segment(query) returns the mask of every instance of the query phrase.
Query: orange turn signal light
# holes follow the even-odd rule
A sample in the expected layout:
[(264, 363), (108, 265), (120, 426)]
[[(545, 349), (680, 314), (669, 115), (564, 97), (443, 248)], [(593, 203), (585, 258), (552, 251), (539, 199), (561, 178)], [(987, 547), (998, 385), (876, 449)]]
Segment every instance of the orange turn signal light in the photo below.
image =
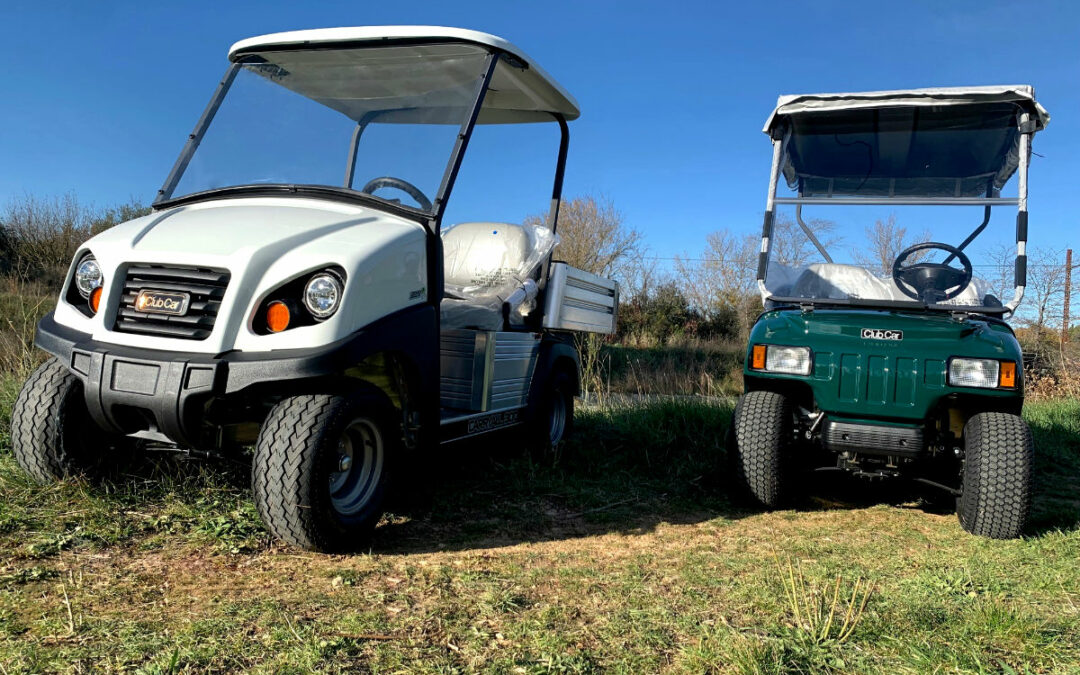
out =
[(268, 328), (271, 332), (276, 333), (283, 331), (288, 328), (291, 318), (291, 314), (287, 305), (281, 301), (274, 301), (268, 305), (266, 313), (266, 323)]
[(752, 369), (764, 369), (766, 365), (766, 345), (755, 345), (752, 347), (751, 364)]
[(1009, 361), (1000, 363), (999, 378), (999, 387), (1012, 388), (1016, 387), (1017, 366), (1015, 362)]
[(98, 311), (103, 291), (103, 287), (99, 286), (94, 288), (89, 297), (89, 305), (92, 311), (96, 314)]

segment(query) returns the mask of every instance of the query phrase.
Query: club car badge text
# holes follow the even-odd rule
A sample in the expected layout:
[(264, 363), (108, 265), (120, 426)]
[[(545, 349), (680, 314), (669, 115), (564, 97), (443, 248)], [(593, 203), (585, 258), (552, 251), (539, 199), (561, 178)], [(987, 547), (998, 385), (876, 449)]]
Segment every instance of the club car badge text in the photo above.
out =
[(140, 312), (171, 315), (184, 315), (188, 308), (190, 298), (189, 294), (185, 293), (145, 290), (140, 292), (136, 300), (135, 309)]
[(903, 331), (897, 330), (874, 329), (870, 328), (863, 328), (861, 331), (861, 337), (865, 339), (895, 341), (899, 341), (903, 339)]

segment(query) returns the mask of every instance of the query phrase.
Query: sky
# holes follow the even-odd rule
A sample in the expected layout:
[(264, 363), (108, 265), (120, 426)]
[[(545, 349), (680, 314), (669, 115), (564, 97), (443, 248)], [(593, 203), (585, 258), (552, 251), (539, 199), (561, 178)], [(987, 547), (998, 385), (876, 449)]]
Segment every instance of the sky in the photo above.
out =
[[(1074, 192), (1080, 153), (1080, 3), (1053, 0), (1036, 4), (957, 0), (896, 3), (815, 1), (770, 3), (562, 1), (528, 2), (287, 2), (280, 0), (213, 2), (33, 2), (6, 0), (0, 35), (3, 102), (0, 106), (0, 205), (24, 194), (46, 196), (73, 193), (83, 202), (104, 206), (132, 200), (151, 202), (224, 70), (228, 46), (239, 39), (275, 31), (351, 25), (423, 24), (465, 27), (499, 35), (519, 46), (577, 98), (583, 115), (573, 123), (564, 195), (599, 194), (611, 200), (657, 258), (700, 254), (708, 232), (759, 232), (766, 194), (771, 148), (761, 129), (779, 94), (989, 84), (1031, 84), (1053, 120), (1035, 140), (1030, 182), (1031, 246), (1052, 249), (1080, 246)], [(470, 215), (483, 213), (486, 199), (537, 185), (540, 196), (550, 189), (550, 177), (498, 170), (485, 173), (483, 188), (462, 189), (457, 209)], [(858, 248), (871, 215), (840, 218), (844, 251)], [(1012, 213), (995, 217), (986, 243), (1008, 240), (1014, 234)], [(953, 217), (955, 244), (982, 216), (971, 209)], [(899, 211), (898, 221), (914, 230), (942, 227), (913, 211)], [(496, 153), (501, 145), (494, 139), (480, 149)], [(557, 136), (543, 167), (550, 173)]]

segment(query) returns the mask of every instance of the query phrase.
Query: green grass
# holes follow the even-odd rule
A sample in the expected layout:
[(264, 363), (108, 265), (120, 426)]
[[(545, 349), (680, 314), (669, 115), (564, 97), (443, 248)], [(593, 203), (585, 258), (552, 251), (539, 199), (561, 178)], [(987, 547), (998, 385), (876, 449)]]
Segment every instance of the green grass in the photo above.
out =
[[(1080, 663), (1080, 402), (1032, 403), (1026, 414), (1037, 438), (1039, 489), (1031, 535), (1019, 541), (991, 541), (964, 534), (954, 516), (925, 512), (902, 492), (860, 489), (840, 480), (821, 486), (800, 509), (758, 514), (727, 500), (721, 443), (730, 408), (677, 399), (643, 406), (578, 410), (576, 439), (558, 456), (538, 463), (517, 452), (513, 437), (448, 449), (429, 503), (399, 505), (380, 527), (371, 555), (322, 556), (280, 547), (261, 529), (247, 491), (245, 466), (161, 457), (104, 486), (73, 482), (39, 488), (26, 481), (6, 448), (0, 455), (0, 672), (503, 672), (514, 673), (668, 672), (773, 673), (1076, 672)], [(839, 575), (843, 597), (859, 579), (875, 588), (850, 636), (811, 634), (797, 618), (781, 575), (790, 563), (803, 571), (804, 607), (829, 594)]]

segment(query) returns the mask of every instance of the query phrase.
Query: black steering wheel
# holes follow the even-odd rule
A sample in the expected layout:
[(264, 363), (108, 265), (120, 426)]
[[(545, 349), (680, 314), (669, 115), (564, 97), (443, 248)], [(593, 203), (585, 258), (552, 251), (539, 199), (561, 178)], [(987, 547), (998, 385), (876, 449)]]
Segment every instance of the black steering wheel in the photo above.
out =
[(389, 176), (384, 176), (375, 178), (366, 183), (361, 190), (362, 193), (370, 194), (379, 189), (385, 187), (394, 188), (402, 191), (406, 193), (415, 200), (422, 210), (427, 211), (432, 211), (432, 203), (419, 188), (405, 180), (400, 178)]
[[(973, 270), (970, 260), (959, 248), (939, 242), (925, 242), (910, 247), (901, 252), (893, 264), (892, 276), (901, 292), (910, 297), (925, 303), (931, 304), (955, 298), (967, 288), (973, 278)], [(960, 262), (962, 270), (942, 263), (920, 262), (905, 266), (901, 264), (909, 257), (918, 252), (932, 249), (938, 249), (948, 252)]]

